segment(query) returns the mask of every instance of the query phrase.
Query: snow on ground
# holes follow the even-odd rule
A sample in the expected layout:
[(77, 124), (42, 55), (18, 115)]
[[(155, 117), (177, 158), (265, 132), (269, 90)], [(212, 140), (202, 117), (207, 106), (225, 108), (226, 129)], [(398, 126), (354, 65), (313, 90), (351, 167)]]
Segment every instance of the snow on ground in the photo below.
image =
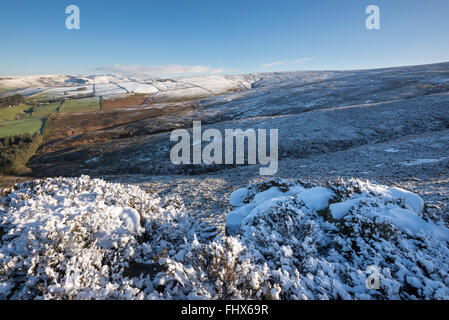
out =
[(100, 84), (95, 86), (95, 94), (99, 96), (110, 95), (124, 94), (128, 92), (126, 90), (124, 87), (114, 83), (109, 83), (107, 84)]
[(69, 79), (69, 77), (64, 75), (33, 75), (31, 76), (10, 76), (0, 77), (0, 87), (13, 89), (15, 88), (38, 87), (50, 85), (57, 83), (63, 83)]
[(205, 76), (203, 77), (192, 77), (180, 78), (176, 79), (176, 81), (198, 87), (204, 88), (209, 91), (219, 94), (230, 90), (241, 89), (251, 89), (251, 86), (254, 81), (254, 76)]
[(199, 87), (191, 87), (189, 88), (171, 90), (158, 92), (152, 96), (156, 101), (167, 100), (165, 99), (175, 100), (194, 99), (198, 99), (214, 95), (206, 89)]
[(408, 166), (415, 166), (425, 164), (433, 164), (441, 162), (446, 160), (449, 159), (448, 157), (441, 157), (443, 158), (435, 159), (419, 159), (401, 162), (400, 163), (401, 165)]
[[(60, 98), (71, 97), (81, 95), (89, 95), (93, 93), (93, 86), (91, 85), (85, 85), (83, 86), (63, 87), (51, 88), (47, 90), (43, 90), (39, 93), (46, 96), (54, 98)], [(25, 94), (25, 91), (19, 91), (24, 95), (31, 95), (29, 94)]]
[[(75, 76), (65, 75), (42, 75), (20, 76), (8, 76), (0, 77), (0, 87), (7, 88), (14, 88), (41, 87), (55, 87), (79, 85), (107, 84), (109, 83), (134, 81), (134, 77), (108, 74), (110, 75)], [(147, 78), (138, 78), (142, 80)]]
[(139, 93), (148, 94), (155, 93), (159, 91), (156, 87), (150, 84), (145, 83), (133, 82), (120, 82), (122, 83), (117, 83), (131, 93)]
[[(2, 199), (0, 214), (0, 299), (178, 299), (182, 298), (205, 299), (254, 299), (449, 299), (449, 252), (448, 248), (449, 230), (427, 216), (422, 199), (413, 193), (397, 188), (391, 188), (366, 181), (355, 180), (339, 181), (320, 187), (297, 181), (274, 179), (238, 189), (229, 199), (234, 208), (229, 217), (243, 207), (246, 212), (232, 236), (218, 236), (212, 240), (201, 240), (197, 221), (189, 216), (181, 199), (171, 196), (164, 198), (146, 192), (138, 186), (111, 183), (84, 177), (47, 179), (19, 185)], [(373, 265), (380, 269), (380, 288), (376, 290), (366, 288), (367, 267)]]
[(87, 88), (91, 92), (94, 84), (96, 96), (105, 95), (114, 95), (124, 93), (136, 93), (151, 94), (159, 92), (163, 92), (165, 98), (171, 98), (178, 99), (181, 97), (203, 97), (227, 93), (232, 91), (245, 90), (250, 89), (253, 83), (259, 79), (257, 75), (211, 76), (186, 77), (170, 79), (153, 79), (147, 76), (93, 75), (95, 76), (79, 76), (50, 75), (46, 76), (1, 77), (0, 78), (0, 88), (13, 89), (19, 89), (15, 92), (28, 96), (45, 93), (50, 98), (72, 97), (86, 92), (80, 88)]

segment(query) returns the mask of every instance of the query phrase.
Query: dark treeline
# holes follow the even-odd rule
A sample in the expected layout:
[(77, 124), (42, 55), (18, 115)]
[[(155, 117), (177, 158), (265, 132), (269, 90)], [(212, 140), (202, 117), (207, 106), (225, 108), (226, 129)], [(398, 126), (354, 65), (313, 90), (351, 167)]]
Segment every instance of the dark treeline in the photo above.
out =
[(25, 98), (21, 95), (19, 94), (15, 94), (17, 95), (13, 95), (0, 98), (0, 108), (3, 108), (20, 104), (25, 102)]
[(42, 142), (42, 136), (37, 133), (33, 135), (29, 134), (0, 138), (0, 173), (21, 175), (29, 173), (32, 171), (25, 166), (28, 161), (35, 153)]

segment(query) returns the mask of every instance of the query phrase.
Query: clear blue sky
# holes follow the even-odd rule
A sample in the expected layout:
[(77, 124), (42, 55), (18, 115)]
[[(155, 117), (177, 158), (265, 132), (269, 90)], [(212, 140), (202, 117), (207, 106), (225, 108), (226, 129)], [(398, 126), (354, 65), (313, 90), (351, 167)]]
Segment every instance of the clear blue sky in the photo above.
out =
[[(339, 69), (351, 69), (420, 64), (449, 61), (449, 0), (443, 0), (257, 0), (188, 0), (129, 0), (125, 1), (81, 0), (28, 1), (18, 0), (2, 0), (0, 4), (0, 75), (45, 74), (90, 74), (104, 72), (117, 65), (126, 70), (150, 70), (157, 65), (161, 71), (168, 65), (190, 66), (204, 66), (213, 72), (240, 73), (267, 71)], [(370, 31), (365, 28), (365, 8), (370, 4), (379, 5), (381, 12), (381, 31)], [(81, 30), (70, 31), (65, 28), (66, 13), (65, 8), (71, 4), (78, 5), (81, 11)]]

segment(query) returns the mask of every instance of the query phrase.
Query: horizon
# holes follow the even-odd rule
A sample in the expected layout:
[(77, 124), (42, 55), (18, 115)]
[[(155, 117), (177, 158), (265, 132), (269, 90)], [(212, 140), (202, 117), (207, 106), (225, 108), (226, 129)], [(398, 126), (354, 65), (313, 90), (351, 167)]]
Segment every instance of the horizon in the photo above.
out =
[[(170, 77), (166, 76), (168, 78), (201, 77), (227, 75), (246, 75), (253, 74), (276, 73), (283, 73), (306, 72), (345, 72), (358, 71), (373, 70), (392, 69), (412, 67), (427, 66), (443, 64), (449, 64), (449, 60), (440, 62), (421, 64), (404, 65), (392, 66), (378, 67), (366, 69), (367, 68), (355, 69), (337, 69), (315, 70), (284, 70), (280, 71), (276, 70), (270, 71), (265, 71), (249, 73), (242, 73), (220, 74), (199, 74)], [(76, 76), (80, 77), (103, 76), (122, 76), (127, 77), (131, 76), (152, 77), (155, 79), (164, 79), (164, 77), (160, 77), (148, 75), (140, 74), (131, 74), (109, 73), (76, 74), (65, 74), (61, 73), (59, 74), (35, 74), (13, 75), (0, 75), (0, 77), (15, 77), (19, 78), (24, 77), (35, 77), (39, 76), (43, 77), (50, 76)]]
[[(351, 71), (443, 63), (449, 61), (449, 24), (446, 17), (449, 7), (449, 2), (442, 0), (428, 2), (399, 0), (391, 3), (378, 0), (366, 1), (353, 0), (337, 3), (329, 0), (315, 3), (286, 0), (273, 4), (267, 1), (230, 1), (225, 4), (201, 0), (187, 3), (176, 1), (160, 3), (156, 1), (145, 2), (131, 1), (126, 6), (102, 1), (91, 3), (85, 0), (71, 1), (48, 1), (37, 3), (22, 0), (12, 3), (4, 3), (0, 12), (0, 27), (4, 30), (3, 45), (9, 49), (0, 51), (0, 73), (10, 76), (45, 75), (93, 75), (97, 74), (142, 75), (179, 77), (196, 75), (239, 74), (298, 71)], [(368, 30), (364, 24), (368, 16), (364, 10), (370, 5), (377, 5), (380, 10), (380, 30)], [(80, 30), (66, 30), (66, 7), (76, 4), (80, 10)]]

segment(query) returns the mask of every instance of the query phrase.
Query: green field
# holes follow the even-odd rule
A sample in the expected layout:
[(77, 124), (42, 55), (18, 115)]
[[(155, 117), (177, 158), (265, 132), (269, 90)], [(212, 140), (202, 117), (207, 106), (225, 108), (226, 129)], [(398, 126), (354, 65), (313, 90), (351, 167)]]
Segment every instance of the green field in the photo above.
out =
[(42, 133), (41, 131), (45, 122), (47, 117), (54, 113), (56, 113), (61, 103), (53, 103), (48, 105), (31, 107), (26, 105), (10, 107), (0, 109), (0, 137), (11, 136), (27, 133), (33, 134), (36, 133)]
[(0, 122), (6, 121), (10, 121), (24, 118), (29, 117), (29, 113), (25, 113), (25, 111), (29, 110), (32, 108), (29, 106), (23, 105), (25, 106), (18, 106), (2, 108), (0, 110)]
[(88, 98), (72, 100), (66, 100), (60, 110), (60, 113), (72, 113), (88, 111), (99, 111), (100, 109), (99, 98), (97, 97), (91, 97), (93, 98)]
[(13, 136), (28, 133), (32, 134), (36, 133), (40, 133), (44, 126), (46, 118), (38, 117), (31, 117), (33, 118), (28, 118), (12, 121), (5, 121), (0, 124), (0, 137)]
[(47, 100), (51, 99), (51, 97), (46, 91), (42, 92), (36, 93), (30, 96), (26, 97), (26, 102), (32, 103), (33, 102), (44, 102)]
[(28, 133), (32, 134), (37, 133), (44, 134), (43, 130), (47, 119), (50, 115), (58, 112), (58, 108), (60, 113), (72, 113), (94, 111), (100, 111), (99, 97), (94, 97), (92, 98), (88, 98), (64, 101), (61, 108), (61, 102), (52, 103), (45, 105), (32, 107), (27, 105), (11, 107), (0, 109), (0, 137), (13, 136)]
[(47, 105), (41, 106), (34, 106), (33, 109), (31, 118), (32, 117), (47, 117), (51, 114), (53, 113), (57, 113), (57, 109), (61, 106), (61, 102), (55, 102), (57, 103), (52, 103)]

